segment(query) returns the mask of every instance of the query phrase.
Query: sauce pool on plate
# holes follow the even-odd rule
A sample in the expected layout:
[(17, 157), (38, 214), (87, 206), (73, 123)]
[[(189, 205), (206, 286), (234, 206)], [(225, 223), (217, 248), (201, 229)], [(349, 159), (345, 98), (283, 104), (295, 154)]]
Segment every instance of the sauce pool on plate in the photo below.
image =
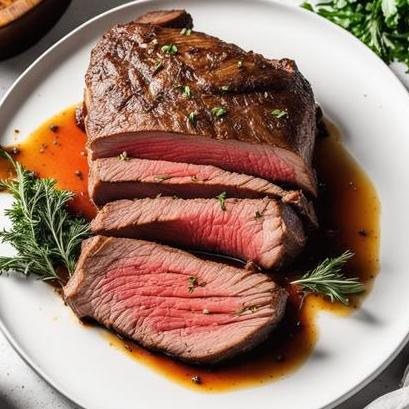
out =
[[(289, 283), (327, 257), (336, 256), (349, 248), (355, 255), (345, 268), (345, 275), (359, 278), (366, 286), (368, 292), (378, 271), (379, 231), (380, 204), (374, 187), (364, 171), (343, 146), (341, 134), (333, 124), (326, 122), (329, 135), (317, 138), (314, 163), (319, 183), (319, 198), (315, 204), (320, 226), (319, 230), (312, 234), (306, 249), (298, 262), (282, 273), (274, 275), (274, 279), (288, 290), (290, 294), (286, 315), (280, 325), (263, 344), (251, 352), (225, 363), (212, 367), (197, 367), (181, 363), (163, 355), (150, 352), (129, 341), (105, 331), (104, 336), (112, 347), (122, 351), (136, 361), (152, 368), (175, 382), (203, 392), (220, 392), (263, 384), (288, 375), (302, 364), (312, 352), (318, 336), (315, 319), (319, 311), (331, 311), (338, 314), (346, 315), (359, 306), (365, 295), (351, 297), (349, 307), (331, 303), (318, 296), (313, 295), (306, 297)], [(40, 177), (56, 178), (58, 187), (73, 191), (76, 196), (70, 207), (76, 213), (91, 219), (97, 211), (89, 199), (87, 191), (88, 167), (85, 147), (86, 135), (75, 124), (75, 107), (71, 107), (58, 114), (42, 125), (28, 137), (15, 144), (16, 158), (26, 168), (35, 172)], [(1, 158), (0, 165), (0, 178), (11, 177), (10, 163)]]

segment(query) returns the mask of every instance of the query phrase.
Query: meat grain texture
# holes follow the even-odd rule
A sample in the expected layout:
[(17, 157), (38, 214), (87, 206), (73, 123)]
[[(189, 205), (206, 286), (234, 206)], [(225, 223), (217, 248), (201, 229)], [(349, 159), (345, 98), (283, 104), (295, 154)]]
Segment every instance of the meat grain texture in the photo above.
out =
[(230, 358), (252, 348), (264, 340), (280, 320), (284, 312), (287, 294), (266, 275), (210, 261), (203, 260), (183, 251), (149, 242), (129, 239), (96, 236), (84, 242), (82, 253), (74, 273), (64, 289), (65, 299), (80, 318), (92, 318), (103, 325), (134, 340), (147, 348), (168, 354), (188, 362), (207, 364)]
[(135, 238), (159, 242), (189, 249), (197, 249), (227, 255), (257, 263), (261, 267), (268, 269), (278, 269), (293, 259), (304, 247), (305, 237), (302, 225), (295, 213), (289, 207), (271, 199), (227, 199), (220, 203), (217, 199), (194, 199), (188, 200), (166, 197), (153, 199), (123, 200), (109, 203), (100, 210), (91, 225), (92, 233), (110, 236)]
[(267, 196), (279, 200), (295, 209), (303, 218), (308, 226), (317, 227), (317, 220), (312, 203), (305, 197), (301, 190), (286, 190), (266, 180), (252, 176), (230, 172), (208, 165), (198, 165), (183, 163), (132, 158), (121, 160), (117, 158), (103, 158), (90, 161), (90, 169), (88, 186), (89, 190), (89, 195), (97, 206), (102, 206), (109, 202), (121, 199), (128, 199), (163, 196), (175, 196), (186, 199), (195, 198), (214, 198), (224, 191), (228, 197), (239, 198), (262, 198)]

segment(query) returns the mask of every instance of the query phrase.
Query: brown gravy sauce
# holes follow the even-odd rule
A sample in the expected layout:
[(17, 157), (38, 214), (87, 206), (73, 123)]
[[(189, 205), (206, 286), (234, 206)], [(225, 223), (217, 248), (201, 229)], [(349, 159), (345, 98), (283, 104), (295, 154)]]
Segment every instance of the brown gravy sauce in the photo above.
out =
[[(359, 306), (364, 296), (353, 297), (349, 307), (330, 303), (318, 296), (310, 296), (304, 299), (287, 283), (326, 257), (337, 255), (349, 248), (356, 254), (346, 268), (345, 274), (358, 277), (366, 284), (368, 292), (378, 271), (379, 227), (380, 204), (374, 187), (364, 171), (343, 147), (341, 134), (335, 126), (327, 121), (329, 135), (318, 139), (314, 163), (320, 184), (320, 194), (316, 207), (321, 227), (311, 238), (302, 259), (288, 271), (273, 277), (289, 290), (290, 297), (285, 318), (265, 343), (251, 352), (229, 362), (211, 368), (190, 366), (171, 359), (165, 356), (147, 351), (133, 343), (106, 332), (105, 337), (112, 346), (122, 351), (136, 361), (152, 368), (173, 381), (199, 391), (210, 392), (219, 392), (264, 384), (288, 375), (302, 365), (313, 349), (318, 336), (315, 319), (320, 310), (345, 315)], [(22, 141), (15, 144), (19, 152), (16, 157), (26, 168), (36, 172), (41, 177), (51, 177), (56, 179), (60, 188), (69, 189), (77, 194), (72, 206), (73, 211), (92, 218), (96, 210), (89, 200), (87, 192), (87, 178), (88, 168), (85, 147), (85, 134), (76, 126), (74, 116), (75, 107), (71, 107), (53, 117)], [(0, 160), (0, 178), (10, 177), (10, 165), (4, 160)], [(201, 385), (192, 382), (192, 376), (200, 376)]]

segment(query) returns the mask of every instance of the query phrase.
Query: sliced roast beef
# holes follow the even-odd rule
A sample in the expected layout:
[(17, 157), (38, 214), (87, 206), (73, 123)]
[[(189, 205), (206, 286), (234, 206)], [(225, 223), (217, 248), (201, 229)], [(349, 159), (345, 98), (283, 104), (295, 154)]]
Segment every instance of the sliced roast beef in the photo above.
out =
[(261, 198), (267, 196), (278, 199), (290, 205), (300, 213), (306, 221), (308, 226), (317, 226), (317, 219), (312, 205), (305, 197), (301, 191), (287, 191), (272, 183), (262, 179), (242, 174), (233, 173), (208, 165), (196, 165), (183, 163), (163, 161), (155, 161), (122, 157), (122, 161), (117, 158), (104, 158), (90, 161), (89, 194), (96, 205), (100, 206), (115, 200), (162, 196), (176, 196), (182, 198), (213, 198), (225, 191), (228, 197), (243, 198)]
[(155, 241), (191, 249), (198, 249), (232, 256), (245, 260), (250, 260), (267, 269), (277, 269), (300, 252), (305, 244), (305, 237), (301, 222), (290, 208), (272, 199), (193, 199), (187, 200), (168, 197), (161, 197), (156, 199), (124, 200), (109, 203), (101, 209), (91, 224), (92, 233), (110, 236), (129, 237)]
[(252, 52), (246, 52), (236, 46), (199, 32), (186, 34), (185, 30), (135, 23), (116, 25), (104, 35), (93, 50), (86, 78), (85, 104), (87, 113), (85, 123), (88, 139), (88, 148), (93, 159), (118, 155), (125, 151), (131, 156), (146, 159), (213, 165), (226, 170), (262, 177), (271, 181), (300, 187), (312, 193), (316, 193), (316, 184), (311, 165), (316, 126), (314, 97), (310, 86), (291, 60), (272, 61)]
[(178, 28), (193, 28), (193, 21), (191, 15), (184, 10), (156, 10), (147, 13), (141, 16), (134, 21), (145, 24), (152, 24), (161, 26), (165, 27)]
[(197, 363), (211, 363), (226, 359), (250, 349), (264, 340), (283, 316), (287, 294), (265, 275), (210, 261), (206, 261), (179, 250), (144, 241), (96, 236), (85, 241), (75, 272), (64, 289), (65, 298), (76, 314), (81, 318), (89, 317), (153, 350), (157, 350), (186, 361)]

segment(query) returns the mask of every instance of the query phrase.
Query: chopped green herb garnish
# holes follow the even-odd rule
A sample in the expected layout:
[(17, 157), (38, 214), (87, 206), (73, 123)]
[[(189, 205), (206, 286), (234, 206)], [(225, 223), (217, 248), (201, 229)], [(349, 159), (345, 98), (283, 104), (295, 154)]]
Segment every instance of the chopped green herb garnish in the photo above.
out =
[(197, 112), (190, 112), (187, 116), (188, 119), (190, 123), (194, 124), (192, 125), (196, 124), (197, 120), (197, 114), (198, 116)]
[(178, 49), (176, 45), (174, 44), (170, 44), (162, 46), (161, 51), (166, 54), (170, 54), (173, 55), (177, 53), (178, 51)]
[(129, 157), (126, 151), (125, 151), (121, 153), (118, 157), (119, 160), (124, 161), (129, 161), (130, 158)]
[(190, 276), (188, 279), (188, 291), (191, 293), (197, 285), (197, 277), (195, 276)]
[(211, 109), (211, 111), (212, 115), (217, 118), (220, 118), (226, 115), (227, 111), (224, 107), (215, 107)]
[(203, 282), (199, 283), (197, 276), (192, 276), (188, 277), (188, 290), (191, 294), (195, 288), (200, 287), (205, 287), (207, 283), (205, 282)]
[(287, 110), (283, 110), (276, 108), (271, 111), (271, 115), (278, 119), (280, 119), (284, 117), (288, 117), (288, 112)]
[(225, 204), (226, 196), (227, 196), (226, 192), (222, 192), (215, 198), (219, 201), (221, 209), (224, 211), (226, 210)]
[(364, 285), (356, 278), (346, 278), (341, 271), (343, 266), (353, 255), (351, 251), (347, 251), (335, 258), (327, 258), (322, 262), (313, 270), (307, 273), (299, 279), (290, 283), (303, 287), (304, 290), (308, 292), (319, 293), (329, 298), (331, 302), (337, 301), (347, 305), (350, 301), (345, 295), (364, 292), (365, 288)]
[(190, 28), (183, 28), (180, 32), (181, 35), (190, 36), (192, 32), (192, 29)]
[(188, 98), (189, 98), (193, 95), (192, 94), (190, 87), (186, 85), (181, 87), (183, 95), (184, 95)]

